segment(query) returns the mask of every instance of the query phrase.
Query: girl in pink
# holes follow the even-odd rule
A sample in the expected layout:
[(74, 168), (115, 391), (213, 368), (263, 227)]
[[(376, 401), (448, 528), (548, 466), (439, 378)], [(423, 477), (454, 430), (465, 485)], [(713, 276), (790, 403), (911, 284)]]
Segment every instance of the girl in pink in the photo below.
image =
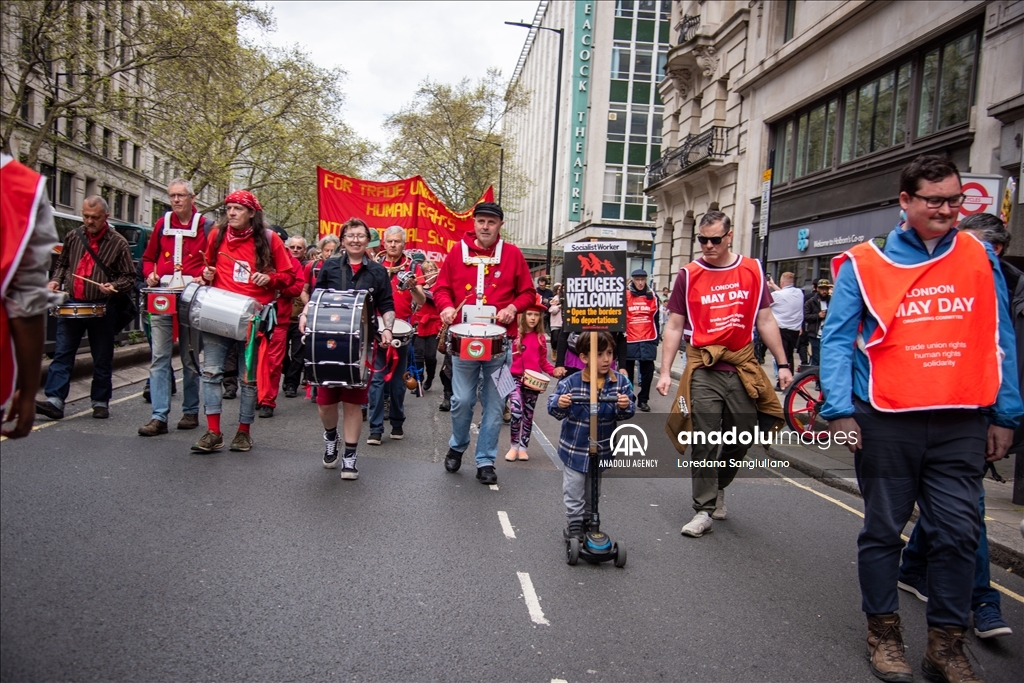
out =
[(548, 358), (546, 337), (544, 333), (543, 314), (547, 309), (540, 301), (538, 296), (538, 301), (531, 305), (519, 317), (519, 338), (514, 342), (511, 371), (516, 380), (515, 387), (509, 397), (511, 416), (511, 447), (505, 457), (506, 461), (529, 460), (528, 448), (533, 422), (534, 412), (539, 392), (522, 385), (523, 374), (527, 370), (558, 376)]

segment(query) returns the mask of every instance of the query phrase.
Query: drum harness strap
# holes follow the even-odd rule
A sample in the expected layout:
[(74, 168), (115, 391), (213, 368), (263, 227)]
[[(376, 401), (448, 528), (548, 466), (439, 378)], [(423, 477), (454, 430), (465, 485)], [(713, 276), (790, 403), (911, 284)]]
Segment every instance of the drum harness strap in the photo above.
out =
[(503, 244), (503, 240), (499, 239), (495, 247), (494, 255), (492, 257), (470, 256), (468, 245), (465, 241), (461, 242), (463, 261), (465, 265), (476, 265), (477, 269), (477, 274), (475, 291), (477, 304), (483, 304), (485, 291), (485, 275), (487, 270), (487, 266), (500, 264)]

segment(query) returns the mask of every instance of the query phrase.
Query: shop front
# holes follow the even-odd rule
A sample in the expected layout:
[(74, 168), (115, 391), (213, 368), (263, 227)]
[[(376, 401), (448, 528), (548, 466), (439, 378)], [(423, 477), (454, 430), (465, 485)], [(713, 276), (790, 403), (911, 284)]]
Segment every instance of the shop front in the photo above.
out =
[(782, 272), (793, 272), (795, 276), (795, 286), (810, 290), (817, 279), (826, 278), (831, 280), (830, 265), (832, 257), (859, 243), (875, 237), (887, 234), (899, 221), (899, 204), (893, 204), (885, 207), (829, 219), (810, 222), (799, 225), (771, 230), (769, 234), (768, 251), (768, 272), (777, 280)]

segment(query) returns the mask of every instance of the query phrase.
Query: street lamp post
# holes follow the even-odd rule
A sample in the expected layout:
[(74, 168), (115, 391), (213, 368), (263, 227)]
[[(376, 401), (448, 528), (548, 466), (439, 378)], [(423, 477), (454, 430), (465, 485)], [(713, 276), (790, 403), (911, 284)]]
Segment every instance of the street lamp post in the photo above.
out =
[(499, 177), (498, 200), (499, 206), (502, 202), (503, 175), (504, 157), (503, 144), (491, 141), (470, 137), (467, 139), (474, 141), (493, 145), (499, 148), (500, 153), (499, 160)]
[(546, 272), (549, 276), (552, 272), (552, 255), (556, 182), (560, 103), (561, 84), (563, 65), (564, 41), (564, 29), (558, 29), (519, 22), (505, 22), (505, 24), (533, 29), (545, 30), (557, 33), (559, 37), (555, 103), (551, 180), (549, 206), (549, 213), (546, 262)]

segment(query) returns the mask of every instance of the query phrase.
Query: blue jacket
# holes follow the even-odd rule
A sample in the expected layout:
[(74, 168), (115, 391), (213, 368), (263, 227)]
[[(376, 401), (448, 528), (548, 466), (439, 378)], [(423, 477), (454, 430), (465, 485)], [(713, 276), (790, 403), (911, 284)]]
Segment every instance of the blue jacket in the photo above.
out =
[[(580, 472), (587, 472), (590, 433), (589, 429), (590, 403), (573, 403), (567, 408), (559, 408), (558, 403), (559, 396), (565, 395), (590, 397), (590, 383), (584, 380), (582, 370), (560, 380), (555, 391), (548, 398), (548, 413), (562, 422), (558, 450), (559, 457), (568, 468)], [(616, 426), (616, 422), (631, 419), (635, 413), (635, 401), (628, 379), (619, 373), (611, 371), (599, 393), (599, 397), (611, 398), (620, 393), (629, 395), (630, 403), (626, 409), (620, 410), (615, 403), (603, 402), (599, 403), (598, 422), (598, 458), (607, 459), (611, 457), (610, 437)]]
[[(851, 263), (847, 260), (843, 263), (837, 276), (821, 339), (821, 381), (826, 400), (820, 414), (826, 421), (852, 416), (854, 412), (853, 395), (869, 403), (868, 383), (869, 366), (866, 354), (855, 345), (859, 324), (863, 321), (863, 339), (869, 338), (879, 325), (865, 307)], [(999, 315), (999, 345), (1004, 355), (1002, 362), (1002, 382), (994, 405), (983, 410), (992, 424), (1015, 429), (1024, 410), (1018, 386), (1014, 329), (1009, 312), (1007, 287), (995, 254), (990, 245), (985, 243), (995, 280)], [(907, 265), (919, 264), (941, 255), (950, 249), (957, 229), (952, 229), (939, 241), (931, 255), (915, 230), (903, 227), (901, 223), (889, 233), (883, 252), (896, 263)]]

